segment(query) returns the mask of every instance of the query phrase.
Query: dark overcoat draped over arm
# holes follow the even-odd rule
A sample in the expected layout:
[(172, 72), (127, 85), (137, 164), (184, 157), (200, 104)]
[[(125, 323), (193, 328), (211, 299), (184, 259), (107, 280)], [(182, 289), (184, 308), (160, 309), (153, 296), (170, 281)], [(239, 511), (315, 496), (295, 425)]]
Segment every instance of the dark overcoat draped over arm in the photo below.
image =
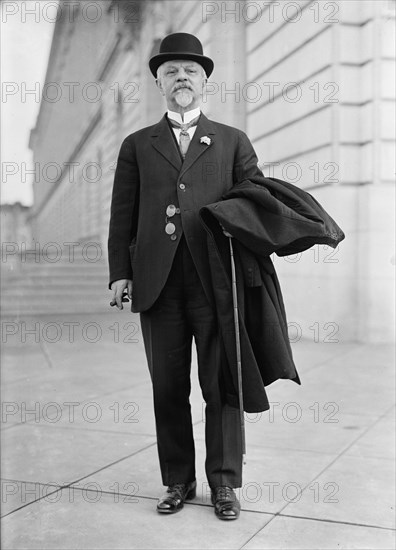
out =
[(343, 232), (316, 200), (308, 193), (284, 181), (272, 178), (261, 178), (260, 185), (247, 180), (237, 184), (217, 202), (200, 209), (200, 218), (207, 232), (207, 244), (214, 296), (223, 342), (223, 362), (224, 382), (227, 402), (233, 406), (238, 406), (237, 367), (235, 345), (235, 333), (233, 313), (229, 244), (220, 227), (219, 221), (233, 237), (233, 241), (237, 278), (244, 407), (246, 412), (259, 412), (269, 408), (265, 387), (278, 379), (290, 379), (300, 383), (294, 362), (288, 336), (286, 313), (276, 272), (269, 256), (274, 252), (280, 256), (301, 252), (316, 244), (325, 244), (335, 248), (344, 237)]

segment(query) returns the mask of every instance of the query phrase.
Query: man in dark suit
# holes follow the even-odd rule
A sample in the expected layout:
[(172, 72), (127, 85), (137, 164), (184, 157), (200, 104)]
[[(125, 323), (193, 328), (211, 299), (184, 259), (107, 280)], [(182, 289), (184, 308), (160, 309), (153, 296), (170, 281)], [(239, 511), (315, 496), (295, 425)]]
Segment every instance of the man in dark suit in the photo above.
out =
[(263, 176), (257, 167), (257, 158), (247, 136), (237, 129), (208, 120), (200, 109), (205, 86), (213, 68), (212, 60), (203, 55), (202, 46), (197, 38), (184, 32), (166, 36), (160, 45), (160, 53), (150, 59), (150, 68), (159, 89), (166, 99), (168, 111), (158, 123), (129, 135), (122, 144), (116, 169), (112, 200), (109, 239), (110, 287), (113, 291), (113, 303), (122, 310), (123, 293), (127, 292), (132, 301), (132, 311), (140, 313), (141, 325), (153, 389), (159, 459), (163, 483), (169, 488), (156, 504), (159, 513), (172, 513), (181, 509), (186, 499), (194, 498), (196, 492), (194, 443), (189, 398), (192, 336), (196, 340), (199, 380), (205, 402), (206, 473), (216, 514), (221, 519), (237, 519), (241, 507), (233, 489), (242, 485), (242, 449), (239, 411), (225, 404), (222, 376), (222, 343), (215, 311), (207, 252), (206, 235), (198, 216), (200, 207), (216, 202), (238, 182)]

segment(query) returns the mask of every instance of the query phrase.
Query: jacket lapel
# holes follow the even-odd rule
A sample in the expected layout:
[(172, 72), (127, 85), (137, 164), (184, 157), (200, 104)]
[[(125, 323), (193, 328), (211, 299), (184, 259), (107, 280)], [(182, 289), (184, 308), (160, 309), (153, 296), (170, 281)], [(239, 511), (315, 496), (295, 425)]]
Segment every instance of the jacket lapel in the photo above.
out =
[(196, 129), (190, 144), (182, 166), (180, 176), (182, 176), (197, 160), (204, 153), (213, 145), (213, 140), (212, 137), (210, 145), (200, 142), (201, 137), (215, 135), (216, 133), (214, 125), (202, 112)]
[(201, 114), (197, 127), (183, 163), (178, 146), (172, 134), (172, 131), (166, 119), (166, 114), (153, 128), (151, 134), (151, 139), (153, 147), (169, 162), (179, 171), (181, 176), (195, 163), (197, 159), (211, 147), (213, 143), (212, 137), (210, 145), (200, 142), (201, 137), (206, 136), (208, 137), (216, 134), (215, 127), (213, 123), (202, 113)]
[(183, 163), (178, 147), (168, 123), (166, 119), (166, 114), (153, 128), (151, 134), (151, 141), (154, 148), (169, 162), (180, 172)]

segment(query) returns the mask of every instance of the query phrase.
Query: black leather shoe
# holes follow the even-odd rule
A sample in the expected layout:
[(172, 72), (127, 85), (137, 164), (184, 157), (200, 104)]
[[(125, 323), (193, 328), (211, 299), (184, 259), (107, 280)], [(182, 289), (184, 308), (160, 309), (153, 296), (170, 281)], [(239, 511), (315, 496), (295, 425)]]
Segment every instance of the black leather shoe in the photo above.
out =
[(211, 499), (213, 504), (215, 508), (215, 514), (219, 519), (226, 520), (233, 520), (238, 518), (240, 513), (240, 504), (233, 489), (227, 486), (220, 486), (211, 490)]
[(168, 487), (166, 491), (159, 500), (157, 506), (157, 512), (171, 514), (183, 509), (184, 501), (194, 499), (196, 495), (196, 480), (187, 484), (175, 484)]

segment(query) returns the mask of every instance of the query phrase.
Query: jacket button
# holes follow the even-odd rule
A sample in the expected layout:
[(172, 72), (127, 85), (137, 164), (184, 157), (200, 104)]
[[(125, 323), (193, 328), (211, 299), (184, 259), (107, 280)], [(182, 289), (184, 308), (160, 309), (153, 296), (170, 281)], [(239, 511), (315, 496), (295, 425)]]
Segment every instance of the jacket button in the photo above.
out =
[(176, 234), (172, 234), (170, 237), (172, 241), (173, 239), (173, 241), (177, 239), (177, 235)]
[(185, 188), (185, 184), (181, 183), (180, 182), (179, 187), (180, 189), (184, 190)]
[(167, 206), (166, 211), (166, 216), (169, 217), (173, 217), (175, 214), (177, 210), (175, 205), (171, 204)]
[(176, 228), (176, 227), (173, 223), (169, 222), (168, 222), (165, 227), (165, 232), (170, 235), (171, 235), (175, 232)]

